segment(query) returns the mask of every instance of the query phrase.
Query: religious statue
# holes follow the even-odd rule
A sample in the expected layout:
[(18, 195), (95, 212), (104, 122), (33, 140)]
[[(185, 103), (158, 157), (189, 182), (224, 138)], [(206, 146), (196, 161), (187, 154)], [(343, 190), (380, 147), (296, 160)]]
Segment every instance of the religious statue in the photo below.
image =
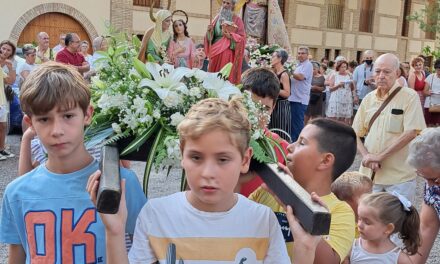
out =
[(246, 35), (242, 19), (234, 13), (235, 7), (236, 9), (237, 0), (223, 0), (221, 8), (219, 12), (209, 26), (205, 39), (205, 49), (209, 59), (209, 63), (208, 72), (219, 72), (229, 61), (233, 64), (229, 79), (231, 83), (236, 84), (240, 83), (244, 50), (246, 42)]
[(154, 17), (153, 12), (153, 7), (156, 0), (153, 0), (150, 9), (150, 18), (155, 24), (155, 26), (148, 29), (145, 33), (142, 40), (142, 44), (139, 52), (138, 59), (145, 63), (147, 59), (147, 54), (149, 54), (160, 64), (165, 62), (169, 62), (167, 56), (167, 51), (168, 47), (172, 34), (169, 30), (169, 28), (172, 22), (172, 14), (169, 10), (170, 6), (170, 0), (168, 0), (168, 5), (167, 9), (159, 10)]
[(245, 30), (247, 35), (257, 40), (261, 44), (266, 43), (267, 23), (268, 0), (246, 0), (246, 4), (244, 12), (243, 19), (245, 26)]

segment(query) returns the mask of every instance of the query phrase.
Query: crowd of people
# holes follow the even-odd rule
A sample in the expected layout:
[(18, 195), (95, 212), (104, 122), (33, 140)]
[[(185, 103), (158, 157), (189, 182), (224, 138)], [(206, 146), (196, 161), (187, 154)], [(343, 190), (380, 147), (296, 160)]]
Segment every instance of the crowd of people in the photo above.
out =
[[(187, 19), (174, 19), (170, 10), (161, 10), (150, 16), (155, 25), (144, 33), (138, 57), (143, 62), (152, 59), (158, 63), (218, 72), (229, 62), (232, 66), (229, 82), (239, 84), (264, 106), (271, 116), (270, 123), (261, 128), (282, 147), (274, 149), (280, 162), (278, 166), (311, 195), (313, 201), (325, 206), (331, 214), (329, 235), (314, 237), (305, 231), (294, 215), (294, 208), (284, 205), (255, 172), (251, 170), (250, 124), (240, 98), (202, 100), (192, 107), (178, 127), (183, 168), (188, 184), (187, 191), (147, 201), (136, 177), (127, 163), (122, 162), (122, 197), (117, 214), (98, 214), (95, 207), (100, 175), (98, 168), (99, 153), (84, 146), (84, 127), (90, 124), (93, 114), (88, 78), (99, 73), (101, 52), (110, 46), (106, 37), (100, 36), (92, 40), (93, 54), (88, 53), (90, 44), (75, 33), (60, 34), (58, 45), (50, 49), (48, 33), (40, 32), (37, 36), (37, 46), (28, 43), (22, 47), (24, 61), (15, 60), (16, 46), (7, 40), (0, 43), (0, 86), (15, 86), (19, 88), (24, 130), (20, 152), (19, 177), (8, 185), (4, 194), (0, 218), (0, 242), (9, 244), (9, 263), (39, 262), (44, 263), (165, 263), (169, 243), (175, 244), (178, 257), (186, 262), (271, 263), (425, 263), (440, 229), (440, 114), (435, 109), (440, 103), (440, 59), (434, 63), (435, 73), (426, 72), (422, 56), (401, 64), (395, 55), (388, 53), (376, 57), (373, 50), (364, 51), (360, 65), (341, 56), (330, 62), (327, 58), (313, 61), (306, 46), (297, 47), (297, 65), (291, 73), (284, 66), (290, 55), (286, 49), (277, 49), (272, 55), (269, 67), (249, 67), (246, 54), (246, 23), (234, 13), (236, 0), (224, 0), (220, 10), (208, 27), (204, 43), (196, 44), (189, 34)], [(7, 95), (0, 89), (0, 161), (15, 156), (6, 149)], [(417, 175), (426, 180), (423, 204), (419, 213), (414, 206)], [(362, 160), (359, 171), (348, 171), (358, 152)], [(251, 6), (260, 12), (259, 5)]]

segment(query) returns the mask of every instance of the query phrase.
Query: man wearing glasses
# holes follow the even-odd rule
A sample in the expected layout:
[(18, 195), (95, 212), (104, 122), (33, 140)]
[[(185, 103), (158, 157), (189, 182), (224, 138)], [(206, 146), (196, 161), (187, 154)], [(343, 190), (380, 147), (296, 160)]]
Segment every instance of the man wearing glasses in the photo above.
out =
[(37, 39), (38, 45), (36, 48), (36, 59), (35, 64), (40, 64), (54, 59), (54, 57), (53, 50), (49, 48), (49, 35), (45, 32), (39, 32), (37, 35)]
[(291, 129), (292, 133), (291, 138), (292, 142), (295, 142), (304, 126), (304, 116), (308, 106), (310, 97), (311, 84), (313, 73), (313, 67), (312, 63), (308, 60), (309, 51), (308, 47), (302, 46), (298, 48), (297, 58), (299, 62), (292, 76), (291, 89), (291, 94), (288, 99), (290, 101), (291, 111)]
[(65, 43), (66, 47), (64, 49), (57, 53), (56, 60), (58, 62), (75, 66), (80, 73), (84, 73), (89, 71), (90, 67), (89, 63), (85, 59), (83, 55), (79, 52), (78, 52), (80, 44), (80, 40), (79, 36), (75, 33), (67, 33), (65, 39)]

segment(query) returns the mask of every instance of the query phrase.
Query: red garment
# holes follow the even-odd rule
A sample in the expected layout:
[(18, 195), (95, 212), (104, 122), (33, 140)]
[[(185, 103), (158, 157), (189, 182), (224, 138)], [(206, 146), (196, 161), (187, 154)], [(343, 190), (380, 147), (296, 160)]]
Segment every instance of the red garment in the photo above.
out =
[[(240, 191), (240, 195), (241, 194), (247, 197), (259, 187), (263, 182), (263, 180), (258, 176), (255, 177), (255, 178), (248, 182), (241, 185)], [(288, 142), (281, 138), (278, 134), (271, 132), (267, 129), (265, 131), (266, 135), (269, 135), (280, 144), (282, 148), (286, 156), (287, 154), (287, 148), (289, 144)], [(278, 162), (279, 162), (285, 165), (285, 164), (282, 153), (277, 149), (279, 148), (274, 148), (274, 149), (276, 153)]]
[(58, 52), (56, 56), (56, 62), (65, 63), (63, 64), (68, 64), (76, 66), (82, 66), (85, 61), (85, 60), (84, 56), (80, 53), (78, 52), (72, 53), (66, 48), (64, 48), (64, 49)]
[(417, 77), (416, 73), (415, 75), (415, 82), (414, 87), (415, 91), (423, 91), (425, 86), (425, 80), (426, 78), (424, 74), (422, 74), (422, 79), (419, 80)]
[[(243, 22), (240, 17), (233, 15), (233, 22), (238, 26), (237, 31), (231, 34), (231, 38), (230, 40), (224, 36), (221, 39), (214, 43), (211, 43), (213, 36), (205, 36), (205, 49), (206, 53), (209, 58), (209, 63), (208, 72), (217, 72), (221, 70), (226, 63), (232, 62), (233, 64), (231, 72), (229, 77), (229, 81), (234, 84), (239, 84), (241, 79), (241, 71), (244, 52), (246, 40), (246, 35)], [(219, 16), (217, 15), (211, 24), (215, 28)], [(231, 40), (235, 41), (235, 46), (234, 50), (231, 49)]]
[(440, 113), (436, 112), (429, 112), (429, 108), (424, 108), (424, 113), (426, 124), (429, 126), (439, 126), (440, 124)]

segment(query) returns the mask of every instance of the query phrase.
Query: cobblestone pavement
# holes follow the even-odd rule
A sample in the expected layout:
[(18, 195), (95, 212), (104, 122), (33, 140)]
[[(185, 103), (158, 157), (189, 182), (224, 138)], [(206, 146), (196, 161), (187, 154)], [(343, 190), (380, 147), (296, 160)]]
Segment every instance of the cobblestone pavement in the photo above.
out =
[[(168, 177), (164, 177), (165, 173), (164, 172), (154, 173), (151, 176), (149, 190), (149, 198), (159, 197), (179, 191), (180, 185), (180, 170), (172, 170)], [(16, 157), (4, 161), (0, 161), (0, 202), (2, 199), (4, 191), (7, 184), (16, 178), (18, 166), (18, 160), (20, 136), (17, 135), (7, 136), (7, 143), (10, 147), (11, 152), (15, 153)], [(438, 236), (433, 248), (429, 259), (427, 263), (431, 264), (440, 263), (440, 240)], [(132, 162), (132, 168), (141, 180), (144, 171), (145, 163), (141, 162)], [(422, 202), (423, 184), (422, 180), (418, 178), (417, 191), (417, 199), (416, 204), (418, 208)], [(0, 244), (0, 264), (7, 263), (7, 246), (3, 244)], [(350, 170), (357, 170), (360, 163), (360, 156), (358, 155)]]

